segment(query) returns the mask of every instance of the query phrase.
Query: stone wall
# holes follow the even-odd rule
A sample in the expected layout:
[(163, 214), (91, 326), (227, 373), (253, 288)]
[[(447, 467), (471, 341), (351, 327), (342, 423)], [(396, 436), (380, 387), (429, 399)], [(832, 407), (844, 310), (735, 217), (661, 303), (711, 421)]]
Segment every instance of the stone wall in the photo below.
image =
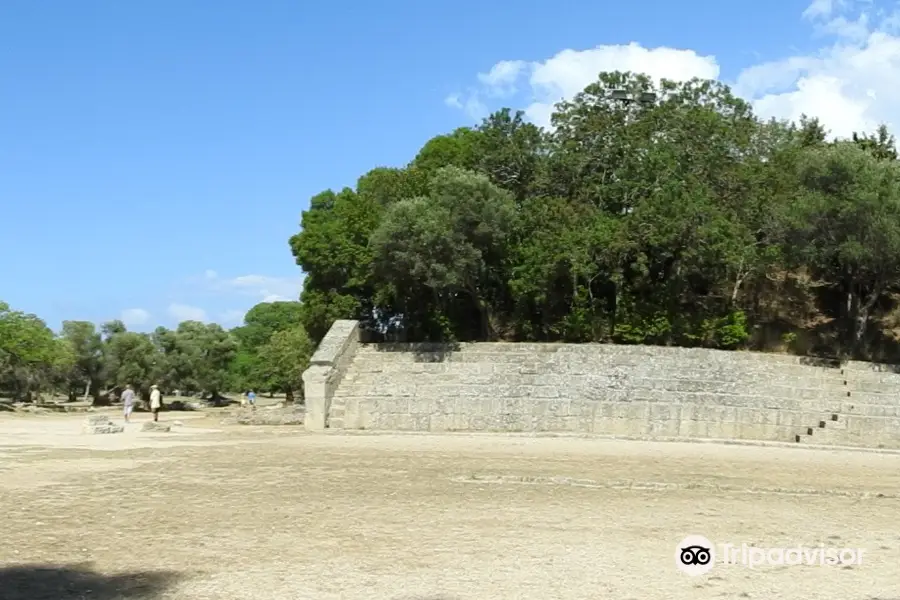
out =
[[(331, 331), (349, 337), (342, 345), (331, 339), (328, 360), (313, 365), (303, 379), (310, 382), (329, 381), (330, 391), (319, 393), (323, 424), (307, 428), (432, 431), (562, 432), (634, 437), (743, 439), (817, 444), (900, 448), (900, 376), (887, 366), (863, 363), (825, 364), (807, 358), (773, 354), (643, 346), (479, 343), (454, 346), (429, 345), (359, 344), (356, 328), (339, 321)], [(312, 411), (307, 386), (307, 424)]]
[(303, 374), (305, 411), (304, 422), (306, 429), (312, 431), (320, 431), (332, 425), (339, 429), (342, 425), (338, 416), (336, 419), (331, 405), (333, 395), (347, 372), (353, 360), (359, 340), (358, 322), (350, 320), (337, 320), (332, 326), (311, 358), (309, 367)]

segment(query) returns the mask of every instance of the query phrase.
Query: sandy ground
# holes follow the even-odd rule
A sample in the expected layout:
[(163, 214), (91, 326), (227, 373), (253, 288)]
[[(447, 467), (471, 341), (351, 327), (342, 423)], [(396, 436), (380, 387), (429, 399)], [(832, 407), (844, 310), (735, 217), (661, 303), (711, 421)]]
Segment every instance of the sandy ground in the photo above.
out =
[[(0, 597), (4, 600), (92, 599), (279, 600), (394, 600), (744, 598), (888, 599), (900, 597), (900, 455), (757, 447), (483, 435), (311, 435), (293, 428), (218, 427), (216, 419), (166, 414), (185, 423), (171, 434), (143, 434), (137, 421), (124, 434), (88, 436), (79, 433), (83, 416), (0, 417), (0, 507), (3, 511), (0, 552)], [(676, 544), (691, 533), (716, 541), (770, 547), (803, 545), (865, 548), (863, 564), (850, 567), (716, 565), (709, 574), (692, 578), (675, 569)]]

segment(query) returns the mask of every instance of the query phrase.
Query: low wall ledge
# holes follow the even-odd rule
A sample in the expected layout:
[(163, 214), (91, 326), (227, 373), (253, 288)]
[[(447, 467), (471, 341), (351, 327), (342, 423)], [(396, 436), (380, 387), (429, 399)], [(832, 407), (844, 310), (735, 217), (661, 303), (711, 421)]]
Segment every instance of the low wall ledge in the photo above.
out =
[(359, 322), (355, 320), (336, 320), (320, 343), (319, 346), (311, 358), (309, 364), (312, 366), (334, 366), (341, 356), (350, 341), (352, 336), (358, 327)]

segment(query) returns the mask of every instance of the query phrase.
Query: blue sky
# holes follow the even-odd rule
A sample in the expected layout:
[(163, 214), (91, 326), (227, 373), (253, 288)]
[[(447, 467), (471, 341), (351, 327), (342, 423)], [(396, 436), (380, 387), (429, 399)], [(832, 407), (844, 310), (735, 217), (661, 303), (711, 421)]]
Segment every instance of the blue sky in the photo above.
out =
[(372, 167), (405, 165), (428, 138), (471, 123), (489, 109), (507, 105), (525, 109), (539, 123), (551, 101), (575, 92), (605, 67), (623, 67), (672, 77), (713, 76), (732, 83), (765, 113), (793, 118), (799, 110), (820, 115), (840, 133), (849, 127), (892, 120), (900, 91), (888, 83), (900, 54), (891, 5), (786, 0), (728, 4), (720, 0), (603, 2), (583, 0), (403, 1), (320, 3), (288, 1), (186, 0), (4, 0), (0, 5), (0, 249), (0, 300), (44, 318), (55, 329), (63, 319), (107, 320), (124, 316), (134, 330), (147, 330), (191, 317), (237, 325), (246, 310), (263, 299), (296, 298), (302, 276), (287, 245), (311, 196), (324, 189), (347, 186)]

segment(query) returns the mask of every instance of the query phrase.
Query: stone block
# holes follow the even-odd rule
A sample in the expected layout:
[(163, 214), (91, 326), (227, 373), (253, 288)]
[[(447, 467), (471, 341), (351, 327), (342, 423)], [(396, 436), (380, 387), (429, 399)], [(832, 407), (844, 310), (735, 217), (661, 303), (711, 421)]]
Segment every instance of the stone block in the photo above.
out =
[(92, 426), (88, 425), (83, 427), (82, 431), (86, 434), (115, 434), (124, 432), (124, 426), (111, 423), (95, 425)]
[(141, 431), (148, 432), (171, 432), (171, 427), (170, 423), (149, 421), (143, 424)]

